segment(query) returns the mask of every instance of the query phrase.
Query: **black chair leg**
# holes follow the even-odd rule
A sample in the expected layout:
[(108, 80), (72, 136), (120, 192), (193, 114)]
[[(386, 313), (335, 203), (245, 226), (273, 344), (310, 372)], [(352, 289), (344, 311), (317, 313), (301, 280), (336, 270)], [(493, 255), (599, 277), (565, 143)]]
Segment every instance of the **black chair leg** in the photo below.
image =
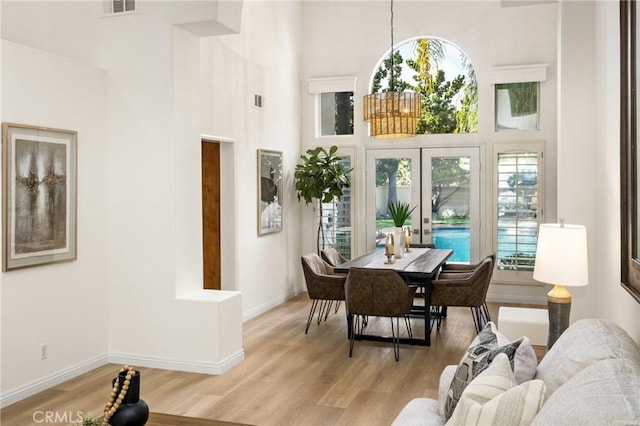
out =
[(392, 316), (391, 321), (392, 339), (394, 351), (394, 354), (396, 362), (399, 361), (399, 317), (396, 317), (396, 330), (394, 331), (393, 317)]
[(408, 333), (408, 335), (410, 339), (413, 338), (411, 325), (410, 318), (406, 315), (405, 314), (404, 318), (406, 326)]
[(307, 334), (309, 328), (319, 300), (315, 299), (313, 301), (312, 299), (312, 304), (308, 318), (308, 319), (305, 330), (305, 334)]
[(483, 327), (483, 322), (481, 308), (477, 307), (471, 307), (472, 316), (474, 321), (474, 324), (477, 334), (479, 334)]
[(325, 310), (324, 319), (324, 321), (326, 321), (330, 312), (332, 304), (333, 304), (333, 300), (331, 300), (327, 302), (327, 306)]
[(486, 302), (482, 305), (482, 307), (484, 316), (485, 324), (491, 321), (491, 317)]
[(354, 347), (356, 330), (358, 329), (358, 325), (360, 316), (356, 315), (350, 315), (351, 319), (350, 341), (349, 350), (349, 357), (352, 357), (353, 349)]

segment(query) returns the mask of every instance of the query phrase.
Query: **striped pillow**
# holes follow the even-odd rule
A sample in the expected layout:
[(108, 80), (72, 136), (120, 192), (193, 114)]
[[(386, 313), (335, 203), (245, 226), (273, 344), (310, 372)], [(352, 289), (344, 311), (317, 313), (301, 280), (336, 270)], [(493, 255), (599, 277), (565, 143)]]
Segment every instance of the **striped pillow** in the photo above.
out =
[(508, 357), (504, 354), (499, 354), (487, 369), (482, 372), (467, 385), (451, 417), (445, 425), (503, 425), (507, 426), (518, 425), (530, 425), (543, 403), (546, 389), (544, 382), (540, 380), (533, 380), (517, 385)]

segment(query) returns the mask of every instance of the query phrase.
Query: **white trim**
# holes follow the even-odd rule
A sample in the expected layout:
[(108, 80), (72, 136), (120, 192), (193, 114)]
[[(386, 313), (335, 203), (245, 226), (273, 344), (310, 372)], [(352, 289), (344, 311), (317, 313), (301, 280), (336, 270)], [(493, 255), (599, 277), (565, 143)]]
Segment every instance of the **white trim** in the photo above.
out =
[(548, 64), (532, 64), (530, 65), (517, 65), (493, 67), (490, 71), (490, 80), (492, 84), (514, 83), (529, 82), (543, 82), (547, 80)]
[(356, 88), (357, 76), (344, 76), (341, 77), (313, 78), (307, 79), (308, 85), (309, 94), (331, 93), (344, 92), (356, 92)]
[(220, 375), (228, 371), (245, 359), (244, 351), (240, 350), (230, 356), (218, 362), (206, 362), (166, 358), (150, 357), (141, 355), (121, 353), (111, 353), (102, 355), (53, 373), (0, 394), (0, 408), (4, 408), (17, 402), (96, 369), (110, 363), (117, 364), (126, 364), (144, 367), (205, 374)]
[(109, 356), (106, 354), (92, 358), (72, 366), (68, 367), (2, 393), (0, 396), (0, 408), (4, 408), (26, 398), (48, 389), (52, 387), (107, 364), (109, 361)]
[(248, 320), (256, 317), (280, 305), (293, 297), (295, 297), (298, 293), (294, 291), (288, 291), (288, 292), (252, 309), (242, 314), (242, 321), (244, 322)]
[(186, 372), (215, 375), (221, 375), (244, 360), (244, 350), (241, 349), (235, 353), (219, 362), (211, 362), (175, 359), (169, 358), (152, 357), (133, 354), (121, 353), (111, 353), (109, 356), (109, 363), (134, 365), (144, 367)]
[(233, 143), (237, 143), (237, 138), (210, 135), (202, 133), (200, 136), (201, 140), (202, 140), (210, 142)]

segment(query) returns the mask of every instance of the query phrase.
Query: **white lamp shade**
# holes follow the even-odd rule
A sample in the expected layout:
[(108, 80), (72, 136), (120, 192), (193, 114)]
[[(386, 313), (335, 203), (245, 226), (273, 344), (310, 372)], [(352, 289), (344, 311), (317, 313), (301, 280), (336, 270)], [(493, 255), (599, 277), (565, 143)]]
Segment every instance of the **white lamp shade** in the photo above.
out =
[(535, 263), (533, 278), (538, 281), (550, 284), (568, 286), (588, 286), (588, 261), (586, 227), (581, 225), (541, 224), (539, 230)]

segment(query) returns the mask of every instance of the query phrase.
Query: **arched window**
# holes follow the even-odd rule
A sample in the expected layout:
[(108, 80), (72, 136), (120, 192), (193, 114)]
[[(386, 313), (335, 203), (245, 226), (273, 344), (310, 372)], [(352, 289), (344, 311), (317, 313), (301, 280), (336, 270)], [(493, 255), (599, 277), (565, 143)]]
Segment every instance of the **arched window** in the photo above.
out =
[[(417, 134), (466, 133), (473, 133), (478, 131), (478, 95), (475, 71), (467, 56), (455, 45), (443, 39), (435, 38), (419, 38), (406, 42), (394, 49), (394, 87), (398, 90), (419, 92), (422, 96), (422, 113), (417, 125)], [(388, 91), (391, 60), (388, 53), (382, 60), (372, 78), (371, 93)]]

